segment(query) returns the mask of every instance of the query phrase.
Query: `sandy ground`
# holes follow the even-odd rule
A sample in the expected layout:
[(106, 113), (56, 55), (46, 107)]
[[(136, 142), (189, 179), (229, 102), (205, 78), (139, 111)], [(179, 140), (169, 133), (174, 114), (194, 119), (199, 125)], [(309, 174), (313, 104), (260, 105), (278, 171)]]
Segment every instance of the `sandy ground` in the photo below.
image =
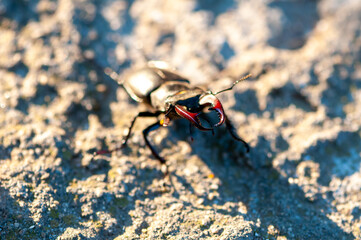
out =
[[(147, 0), (107, 1), (87, 0), (1, 0), (0, 5), (0, 239), (336, 239), (361, 239), (361, 27), (361, 0), (284, 1), (258, 0)], [(132, 118), (147, 107), (136, 104), (117, 83), (102, 73), (102, 69), (109, 67), (123, 76), (128, 69), (143, 65), (149, 60), (162, 60), (171, 64), (195, 85), (204, 85), (215, 91), (228, 87), (236, 79), (251, 72), (252, 77), (219, 97), (226, 112), (233, 122), (237, 131), (251, 146), (251, 152), (247, 155), (242, 144), (234, 141), (223, 127), (217, 128), (214, 135), (194, 130), (194, 142), (189, 141), (188, 123), (180, 120), (149, 135), (161, 156), (166, 157), (170, 176), (163, 179), (163, 168), (146, 147), (142, 135), (142, 129), (153, 123), (154, 118), (137, 121), (127, 149), (92, 159), (92, 151), (119, 147)]]

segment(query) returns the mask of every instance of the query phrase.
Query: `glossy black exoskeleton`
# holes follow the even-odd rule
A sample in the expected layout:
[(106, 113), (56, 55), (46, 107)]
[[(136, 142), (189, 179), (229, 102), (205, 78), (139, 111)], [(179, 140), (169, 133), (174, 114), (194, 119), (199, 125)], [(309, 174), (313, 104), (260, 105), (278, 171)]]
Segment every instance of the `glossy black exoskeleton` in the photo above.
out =
[[(118, 150), (126, 145), (137, 117), (156, 117), (163, 116), (153, 124), (143, 130), (144, 141), (151, 151), (154, 157), (164, 164), (165, 160), (158, 153), (150, 143), (147, 137), (149, 132), (153, 131), (162, 126), (168, 126), (171, 120), (182, 118), (186, 119), (195, 127), (203, 131), (213, 131), (213, 127), (217, 127), (225, 123), (227, 129), (233, 138), (243, 143), (249, 153), (249, 145), (234, 132), (234, 128), (224, 111), (221, 103), (216, 95), (222, 92), (230, 90), (239, 82), (249, 77), (249, 75), (233, 83), (231, 87), (215, 93), (210, 91), (206, 91), (199, 87), (192, 86), (188, 80), (181, 76), (168, 66), (165, 62), (157, 61), (150, 61), (146, 67), (131, 72), (126, 75), (123, 81), (119, 82), (124, 88), (131, 98), (138, 102), (147, 104), (151, 110), (146, 112), (140, 112), (135, 116), (130, 125), (128, 133), (122, 143), (122, 147), (112, 150), (102, 150), (95, 153), (95, 155), (109, 153)], [(203, 126), (198, 116), (206, 109), (212, 110), (218, 112), (219, 121), (212, 127), (207, 127)], [(107, 68), (106, 73), (115, 80), (119, 79), (118, 75)]]

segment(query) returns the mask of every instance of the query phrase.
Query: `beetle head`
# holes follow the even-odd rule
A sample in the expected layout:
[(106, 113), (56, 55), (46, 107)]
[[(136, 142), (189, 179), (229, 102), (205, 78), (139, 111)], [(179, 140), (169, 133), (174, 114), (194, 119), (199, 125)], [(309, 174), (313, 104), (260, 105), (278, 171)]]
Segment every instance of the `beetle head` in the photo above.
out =
[(214, 128), (209, 128), (202, 126), (201, 122), (198, 117), (203, 111), (207, 106), (209, 110), (217, 111), (219, 120), (213, 127), (217, 127), (224, 123), (225, 117), (224, 111), (221, 103), (215, 95), (210, 92), (205, 92), (207, 93), (199, 94), (191, 98), (180, 100), (175, 103), (175, 110), (178, 115), (188, 120), (196, 127), (201, 130), (206, 131), (212, 130)]
[(217, 127), (223, 124), (225, 120), (226, 116), (223, 109), (222, 104), (216, 96), (221, 93), (232, 90), (235, 85), (246, 79), (250, 77), (250, 74), (236, 81), (228, 88), (222, 90), (215, 93), (214, 94), (210, 91), (205, 92), (199, 88), (188, 90), (181, 91), (174, 95), (169, 97), (166, 101), (171, 105), (173, 105), (175, 110), (178, 115), (188, 120), (196, 127), (201, 130), (206, 131), (213, 130), (213, 128), (207, 128), (202, 126), (201, 122), (198, 117), (203, 111), (207, 106), (209, 110), (217, 111), (219, 120), (213, 127)]

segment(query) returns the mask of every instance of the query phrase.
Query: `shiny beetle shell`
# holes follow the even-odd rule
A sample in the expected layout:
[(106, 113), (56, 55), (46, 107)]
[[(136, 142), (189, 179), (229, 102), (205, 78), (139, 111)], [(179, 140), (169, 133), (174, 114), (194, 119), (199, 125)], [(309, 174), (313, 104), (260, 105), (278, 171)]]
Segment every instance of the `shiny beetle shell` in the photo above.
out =
[[(119, 82), (124, 88), (131, 98), (138, 102), (146, 103), (150, 109), (145, 112), (139, 112), (131, 122), (128, 133), (123, 142), (122, 147), (112, 150), (105, 150), (94, 153), (95, 155), (100, 154), (110, 153), (125, 146), (129, 138), (136, 119), (139, 117), (156, 117), (161, 119), (144, 129), (143, 134), (146, 145), (148, 146), (155, 158), (159, 160), (163, 165), (166, 161), (156, 151), (147, 138), (149, 132), (153, 131), (162, 126), (164, 127), (168, 126), (171, 120), (176, 119), (183, 118), (189, 121), (191, 125), (203, 131), (213, 131), (213, 128), (222, 125), (224, 122), (228, 131), (235, 140), (243, 142), (248, 153), (250, 148), (247, 143), (234, 132), (234, 128), (224, 111), (221, 103), (216, 95), (223, 92), (231, 90), (237, 83), (249, 77), (249, 75), (239, 80), (235, 81), (231, 87), (215, 93), (203, 89), (197, 86), (192, 86), (188, 80), (178, 74), (164, 62), (158, 61), (151, 61), (146, 67), (136, 70), (127, 73), (122, 82)], [(211, 127), (204, 127), (198, 116), (206, 109), (218, 112), (219, 121)], [(106, 70), (105, 73), (114, 79), (119, 75), (111, 71)]]
[[(139, 102), (143, 102), (147, 103), (151, 105), (151, 93), (154, 91), (166, 82), (175, 81), (179, 83), (189, 83), (189, 81), (181, 76), (164, 68), (154, 67), (153, 68), (154, 62), (148, 63), (148, 67), (133, 71), (127, 74), (123, 83), (122, 84), (127, 92), (135, 101)], [(162, 94), (162, 91), (157, 91), (161, 94)]]

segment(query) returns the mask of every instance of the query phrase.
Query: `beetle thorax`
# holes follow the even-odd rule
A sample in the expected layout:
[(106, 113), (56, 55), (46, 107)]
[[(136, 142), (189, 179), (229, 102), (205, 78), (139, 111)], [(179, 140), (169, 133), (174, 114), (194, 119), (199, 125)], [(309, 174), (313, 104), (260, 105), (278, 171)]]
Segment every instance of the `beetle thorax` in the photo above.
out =
[[(161, 85), (159, 88), (152, 92), (150, 96), (151, 104), (154, 108), (160, 111), (167, 111), (170, 106), (174, 103), (178, 101), (186, 101), (188, 107), (193, 105), (198, 104), (199, 96), (204, 92), (202, 89), (189, 86), (190, 85), (186, 83), (182, 83), (174, 81), (170, 81)], [(194, 99), (197, 98), (198, 96), (198, 99)]]

